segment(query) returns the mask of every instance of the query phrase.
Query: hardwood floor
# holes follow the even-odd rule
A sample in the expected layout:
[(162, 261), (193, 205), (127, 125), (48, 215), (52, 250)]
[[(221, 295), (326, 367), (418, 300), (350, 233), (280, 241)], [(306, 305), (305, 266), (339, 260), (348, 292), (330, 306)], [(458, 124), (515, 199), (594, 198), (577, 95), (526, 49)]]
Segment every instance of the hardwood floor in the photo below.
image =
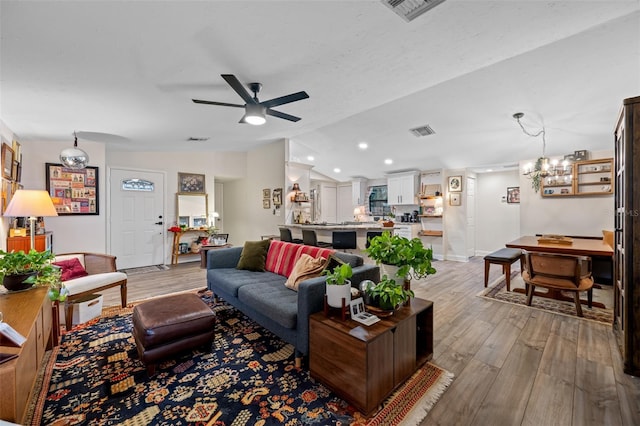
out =
[[(483, 263), (481, 258), (474, 258), (468, 263), (443, 261), (433, 262), (438, 273), (412, 285), (417, 296), (434, 301), (434, 364), (455, 373), (454, 381), (421, 425), (573, 425), (577, 426), (640, 425), (640, 379), (623, 373), (621, 357), (611, 327), (593, 322), (484, 299), (475, 295), (483, 289)], [(190, 289), (200, 289), (206, 287), (205, 272), (195, 262), (174, 266), (169, 270), (130, 276), (128, 281), (129, 301)], [(119, 304), (119, 294), (117, 288), (103, 292), (105, 306)], [(490, 282), (500, 277), (499, 268), (492, 268)]]

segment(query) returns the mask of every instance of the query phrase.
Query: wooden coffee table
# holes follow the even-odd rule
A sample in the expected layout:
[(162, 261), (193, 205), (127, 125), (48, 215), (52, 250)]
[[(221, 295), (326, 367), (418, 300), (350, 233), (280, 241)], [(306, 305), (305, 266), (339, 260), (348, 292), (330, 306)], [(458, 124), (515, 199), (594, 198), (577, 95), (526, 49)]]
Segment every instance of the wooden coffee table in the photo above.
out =
[(337, 314), (327, 316), (321, 311), (310, 316), (310, 334), (309, 363), (311, 376), (318, 380), (367, 416), (373, 414), (384, 400), (422, 365), (433, 357), (433, 302), (417, 298), (413, 298), (409, 305), (403, 307), (390, 316), (370, 326), (366, 326), (350, 319), (342, 321)]

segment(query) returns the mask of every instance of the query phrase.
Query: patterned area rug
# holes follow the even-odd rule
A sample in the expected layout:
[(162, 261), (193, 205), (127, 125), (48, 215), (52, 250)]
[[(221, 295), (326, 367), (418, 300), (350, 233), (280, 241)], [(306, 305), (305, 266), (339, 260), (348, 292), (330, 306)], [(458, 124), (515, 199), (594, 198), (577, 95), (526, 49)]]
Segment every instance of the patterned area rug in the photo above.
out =
[(135, 275), (147, 273), (152, 272), (165, 271), (169, 269), (169, 267), (165, 265), (155, 265), (151, 266), (147, 266), (143, 267), (131, 268), (120, 270), (128, 275)]
[[(608, 324), (613, 324), (613, 308), (601, 308), (595, 307), (590, 308), (586, 305), (582, 304), (583, 318), (577, 316), (574, 302), (569, 302), (534, 296), (531, 307), (537, 309), (582, 319), (590, 320)], [(499, 279), (498, 281), (482, 291), (477, 295), (480, 297), (520, 305), (527, 306), (526, 301), (526, 294), (515, 292), (512, 289), (525, 287), (521, 277), (517, 273), (513, 273), (511, 280), (511, 291), (506, 291), (506, 283), (504, 279)], [(595, 293), (598, 291), (610, 291), (610, 289), (604, 290), (600, 290), (594, 289), (594, 299), (599, 298)], [(611, 306), (611, 302), (604, 305)], [(573, 297), (570, 293), (568, 296)]]
[(207, 291), (200, 295), (217, 313), (216, 339), (210, 351), (193, 351), (159, 364), (155, 377), (148, 379), (144, 365), (137, 358), (135, 343), (131, 334), (131, 306), (124, 309), (115, 307), (105, 308), (102, 316), (65, 334), (44, 368), (42, 389), (38, 392), (30, 424), (153, 425), (335, 425), (416, 425), (423, 419), (452, 381), (453, 374), (428, 363), (386, 401), (381, 411), (368, 420), (320, 384), (311, 379), (307, 371), (294, 367), (293, 348), (224, 302), (214, 303)]

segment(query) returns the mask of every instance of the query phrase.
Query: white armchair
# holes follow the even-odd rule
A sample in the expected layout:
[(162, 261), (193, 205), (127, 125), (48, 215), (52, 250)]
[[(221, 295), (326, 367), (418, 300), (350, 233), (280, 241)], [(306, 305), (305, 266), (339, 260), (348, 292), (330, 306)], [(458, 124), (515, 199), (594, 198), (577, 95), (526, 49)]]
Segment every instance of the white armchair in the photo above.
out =
[(118, 272), (116, 267), (115, 256), (105, 254), (89, 253), (64, 253), (66, 254), (56, 254), (54, 262), (59, 262), (72, 259), (76, 257), (89, 275), (64, 281), (65, 287), (68, 289), (69, 293), (65, 306), (65, 323), (67, 330), (71, 330), (73, 315), (73, 302), (81, 297), (116, 286), (120, 286), (121, 300), (122, 308), (126, 307), (127, 301), (127, 275), (122, 272)]

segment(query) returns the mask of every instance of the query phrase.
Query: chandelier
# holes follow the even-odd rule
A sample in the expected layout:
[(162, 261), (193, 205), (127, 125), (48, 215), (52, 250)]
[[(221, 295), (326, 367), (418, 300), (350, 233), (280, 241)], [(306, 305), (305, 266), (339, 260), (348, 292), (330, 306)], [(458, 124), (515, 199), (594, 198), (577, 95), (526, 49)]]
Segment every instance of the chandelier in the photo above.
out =
[(546, 146), (545, 129), (544, 127), (536, 133), (531, 133), (525, 129), (520, 120), (524, 115), (524, 113), (518, 112), (513, 115), (522, 130), (527, 136), (534, 137), (542, 136), (542, 156), (538, 158), (535, 164), (529, 163), (524, 166), (523, 174), (532, 180), (532, 187), (536, 193), (539, 190), (542, 179), (548, 179), (548, 184), (558, 184), (571, 182), (571, 170), (570, 163), (565, 159), (561, 164), (558, 159), (551, 160), (545, 155)]

